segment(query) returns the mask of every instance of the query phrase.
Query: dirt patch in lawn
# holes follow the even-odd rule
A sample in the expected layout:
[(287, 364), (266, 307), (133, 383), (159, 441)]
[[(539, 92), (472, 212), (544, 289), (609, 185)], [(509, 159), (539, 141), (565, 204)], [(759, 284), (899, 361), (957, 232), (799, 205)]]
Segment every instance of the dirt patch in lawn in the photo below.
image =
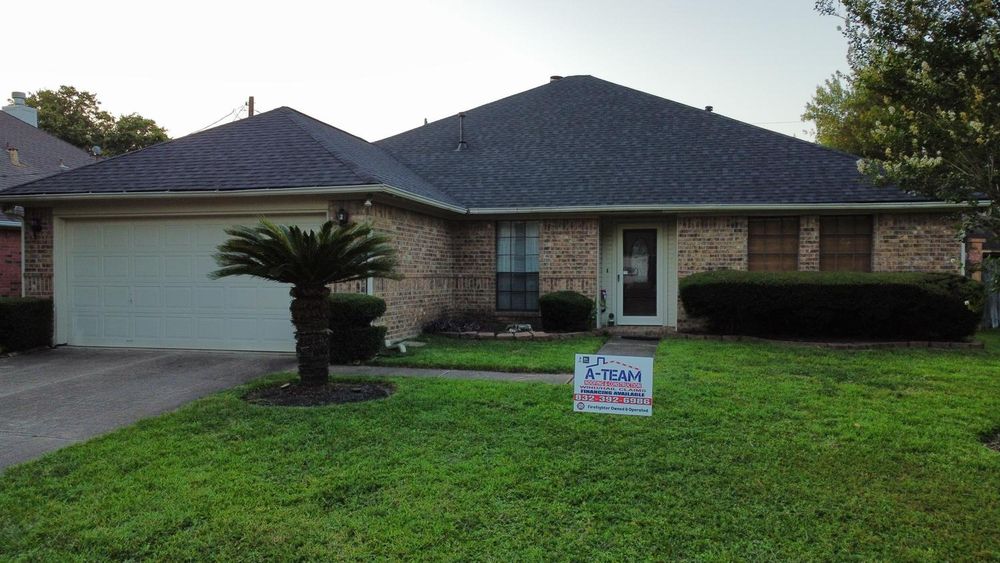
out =
[(395, 392), (395, 386), (389, 383), (371, 382), (349, 382), (333, 381), (323, 385), (302, 385), (298, 383), (289, 383), (274, 387), (269, 387), (252, 391), (243, 396), (245, 401), (258, 405), (277, 406), (318, 406), (359, 402), (386, 398)]
[(987, 433), (982, 436), (982, 440), (985, 446), (993, 450), (1000, 452), (1000, 427), (992, 431)]

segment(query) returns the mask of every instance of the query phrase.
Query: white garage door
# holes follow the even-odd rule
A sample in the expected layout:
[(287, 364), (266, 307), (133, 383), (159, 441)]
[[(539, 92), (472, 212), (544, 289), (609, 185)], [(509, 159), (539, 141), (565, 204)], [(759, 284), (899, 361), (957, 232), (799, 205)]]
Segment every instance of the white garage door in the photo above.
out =
[[(212, 256), (225, 237), (224, 228), (236, 224), (254, 224), (258, 219), (251, 217), (223, 217), (217, 219), (67, 220), (65, 253), (66, 261), (66, 297), (60, 310), (67, 316), (68, 343), (72, 345), (274, 351), (294, 351), (294, 335), (289, 312), (289, 286), (241, 276), (212, 280), (206, 275), (218, 268)], [(295, 219), (276, 217), (275, 221), (313, 227), (321, 222), (322, 218)]]

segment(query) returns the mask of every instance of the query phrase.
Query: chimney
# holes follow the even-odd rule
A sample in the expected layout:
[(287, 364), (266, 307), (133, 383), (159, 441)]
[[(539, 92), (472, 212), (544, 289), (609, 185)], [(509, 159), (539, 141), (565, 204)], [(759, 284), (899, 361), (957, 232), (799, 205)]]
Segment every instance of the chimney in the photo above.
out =
[(555, 82), (562, 79), (563, 77), (559, 75), (554, 75), (550, 76), (550, 83), (553, 82)]
[(9, 114), (34, 127), (38, 127), (38, 113), (37, 109), (26, 105), (25, 101), (26, 97), (26, 93), (14, 91), (11, 95), (13, 103), (2, 108), (4, 112)]

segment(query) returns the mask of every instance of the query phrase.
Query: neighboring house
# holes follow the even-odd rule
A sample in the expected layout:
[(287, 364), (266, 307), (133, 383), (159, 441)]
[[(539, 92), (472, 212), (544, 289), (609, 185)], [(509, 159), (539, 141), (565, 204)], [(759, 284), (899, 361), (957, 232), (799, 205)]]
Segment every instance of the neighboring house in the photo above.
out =
[(310, 226), (345, 212), (349, 220), (370, 221), (391, 236), (399, 252), (402, 281), (378, 280), (336, 289), (371, 292), (387, 299), (389, 337), (394, 340), (418, 334), (423, 324), (441, 315), (471, 311), (504, 319), (537, 321), (538, 296), (556, 290), (573, 289), (603, 303), (597, 323), (671, 329), (685, 326), (677, 296), (678, 280), (695, 272), (724, 268), (762, 270), (961, 271), (961, 250), (951, 205), (867, 184), (857, 172), (855, 157), (589, 76), (574, 75), (371, 144), (286, 107), (15, 188), (0, 199), (23, 206), (41, 229), (26, 236), (26, 294), (55, 297), (57, 344), (265, 350), (293, 350), (286, 288), (248, 278), (210, 279), (205, 275), (216, 267), (212, 257), (227, 225), (253, 223), (259, 215)]
[[(0, 194), (5, 189), (93, 162), (92, 158), (85, 152), (37, 128), (37, 109), (25, 105), (25, 94), (15, 91), (12, 95), (13, 104), (3, 107), (0, 113), (0, 145), (5, 150), (0, 156)], [(21, 296), (21, 222), (18, 216), (0, 214), (0, 297)]]

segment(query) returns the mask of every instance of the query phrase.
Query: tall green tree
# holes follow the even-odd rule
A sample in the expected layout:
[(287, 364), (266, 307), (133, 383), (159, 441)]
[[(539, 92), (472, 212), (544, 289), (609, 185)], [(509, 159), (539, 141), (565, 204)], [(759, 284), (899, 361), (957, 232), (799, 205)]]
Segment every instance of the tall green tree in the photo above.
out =
[(815, 122), (816, 143), (860, 156), (877, 156), (877, 149), (871, 142), (870, 134), (878, 118), (879, 104), (856, 86), (852, 75), (838, 71), (818, 87), (812, 99), (807, 104), (801, 119)]
[(96, 94), (64, 85), (55, 90), (44, 89), (33, 93), (26, 100), (27, 105), (38, 108), (38, 124), (40, 128), (71, 144), (87, 150), (96, 145), (102, 147), (102, 155), (111, 156), (146, 147), (169, 139), (166, 131), (152, 120), (135, 113), (116, 118), (102, 109)]
[[(848, 60), (851, 66), (850, 92), (837, 107), (851, 117), (841, 123), (859, 120), (857, 107), (865, 107), (867, 126), (852, 130), (843, 124), (841, 131), (850, 130), (864, 158), (858, 167), (880, 185), (896, 185), (902, 189), (953, 202), (990, 202), (978, 212), (968, 214), (969, 221), (1000, 230), (1000, 66), (1000, 1), (980, 0), (818, 0), (817, 10), (843, 19), (842, 31), (848, 40)], [(818, 94), (830, 91), (821, 87)]]
[(215, 258), (220, 268), (211, 275), (215, 278), (234, 276), (250, 276), (291, 285), (291, 317), (296, 333), (296, 350), (300, 382), (307, 385), (325, 385), (329, 376), (329, 284), (372, 278), (397, 278), (395, 253), (385, 236), (375, 233), (370, 225), (363, 223), (340, 227), (333, 221), (325, 222), (318, 231), (305, 231), (295, 226), (278, 225), (263, 219), (255, 226), (235, 226), (225, 231), (231, 237), (219, 247)]

